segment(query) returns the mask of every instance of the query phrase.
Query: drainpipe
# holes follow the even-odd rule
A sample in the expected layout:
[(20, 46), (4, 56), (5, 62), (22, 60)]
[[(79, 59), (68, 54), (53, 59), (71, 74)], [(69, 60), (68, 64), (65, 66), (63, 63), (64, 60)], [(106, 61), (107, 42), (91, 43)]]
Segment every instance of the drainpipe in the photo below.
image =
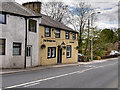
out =
[(26, 60), (27, 48), (27, 28), (28, 24), (27, 26), (27, 20), (30, 18), (39, 18), (43, 16), (24, 16), (25, 20), (25, 26), (26, 24), (25, 33), (25, 55), (24, 66), (25, 70), (26, 68)]
[(24, 68), (26, 68), (26, 57), (27, 45), (27, 18), (25, 18), (25, 27), (26, 25), (25, 32), (25, 57), (24, 64)]

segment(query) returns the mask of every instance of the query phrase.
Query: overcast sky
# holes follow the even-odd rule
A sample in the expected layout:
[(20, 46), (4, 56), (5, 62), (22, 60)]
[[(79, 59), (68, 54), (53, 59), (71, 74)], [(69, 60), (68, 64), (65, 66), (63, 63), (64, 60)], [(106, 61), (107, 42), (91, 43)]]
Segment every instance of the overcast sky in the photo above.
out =
[[(93, 8), (94, 8), (96, 12), (99, 11), (102, 13), (98, 15), (97, 16), (97, 20), (93, 23), (100, 28), (117, 28), (118, 26), (118, 1), (120, 0), (66, 0), (67, 1), (66, 3), (72, 6), (74, 2), (75, 3), (78, 3), (79, 1), (83, 1), (91, 4)], [(25, 2), (37, 1), (35, 0), (14, 0), (17, 2), (21, 4)], [(52, 1), (50, 0), (37, 0), (40, 1)], [(63, 1), (64, 3), (65, 0), (56, 0), (57, 1)]]

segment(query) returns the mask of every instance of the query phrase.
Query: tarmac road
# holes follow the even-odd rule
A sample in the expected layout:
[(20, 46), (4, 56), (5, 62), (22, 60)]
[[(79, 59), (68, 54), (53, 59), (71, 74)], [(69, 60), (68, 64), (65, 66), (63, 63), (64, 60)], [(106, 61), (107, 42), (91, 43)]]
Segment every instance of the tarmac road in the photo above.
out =
[(2, 75), (2, 86), (4, 89), (13, 88), (118, 88), (118, 59), (114, 59), (112, 60), (108, 60), (104, 62), (98, 63), (89, 64), (85, 65), (80, 65), (65, 67), (58, 67), (42, 70), (31, 71), (18, 73), (10, 74), (8, 74)]

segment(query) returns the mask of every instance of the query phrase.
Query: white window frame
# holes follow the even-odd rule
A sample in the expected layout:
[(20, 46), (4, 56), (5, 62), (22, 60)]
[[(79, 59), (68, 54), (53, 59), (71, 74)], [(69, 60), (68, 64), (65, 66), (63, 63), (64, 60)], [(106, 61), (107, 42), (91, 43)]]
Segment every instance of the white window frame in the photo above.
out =
[(49, 52), (48, 57), (49, 59), (51, 56), (51, 48), (48, 48), (48, 54)]
[(55, 58), (56, 56), (56, 47), (48, 47), (48, 58)]
[(68, 39), (69, 39), (69, 32), (66, 31), (65, 34), (65, 38)]
[[(60, 38), (60, 30), (59, 29), (55, 29), (55, 38)], [(56, 34), (59, 34), (59, 36), (56, 36)]]
[[(20, 56), (21, 54), (22, 47), (22, 43), (17, 42), (13, 42), (13, 56)], [(18, 48), (19, 49), (19, 53), (15, 54), (17, 53), (14, 53), (14, 49), (15, 49)], [(16, 43), (16, 47), (15, 45)], [(17, 45), (18, 45), (18, 46), (17, 47)], [(19, 47), (19, 45), (20, 45), (20, 46)]]
[[(66, 47), (69, 48), (69, 52), (67, 48), (67, 51), (66, 54), (67, 58), (70, 58), (71, 56), (71, 45), (69, 45)], [(69, 53), (69, 56), (67, 56), (67, 53)]]
[(73, 40), (77, 39), (76, 38), (76, 33), (73, 33)]
[(50, 33), (50, 28), (49, 27), (45, 27), (45, 37), (50, 37), (51, 33), (50, 35), (51, 31)]

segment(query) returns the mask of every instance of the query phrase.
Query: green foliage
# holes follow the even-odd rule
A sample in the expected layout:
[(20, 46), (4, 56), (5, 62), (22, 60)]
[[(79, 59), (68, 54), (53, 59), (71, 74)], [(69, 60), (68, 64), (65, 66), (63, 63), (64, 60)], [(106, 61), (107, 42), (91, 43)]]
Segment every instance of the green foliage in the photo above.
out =
[[(107, 53), (108, 49), (112, 48), (110, 46), (111, 42), (113, 45), (118, 39), (118, 30), (114, 31), (116, 30), (109, 29), (105, 29), (101, 30), (102, 29), (93, 28), (93, 51), (95, 56), (103, 56)], [(83, 38), (85, 39), (83, 39), (84, 43), (83, 42), (84, 54), (87, 55), (89, 54), (85, 52), (89, 52), (86, 50), (88, 49), (88, 45), (92, 43), (87, 43), (89, 42), (88, 41), (87, 33), (88, 35), (87, 30), (85, 30)], [(91, 34), (89, 38), (90, 40), (91, 36)], [(86, 36), (87, 38), (85, 38)], [(91, 40), (89, 41), (91, 42)], [(89, 55), (90, 57), (90, 54)]]
[(115, 43), (117, 40), (117, 36), (115, 32), (111, 29), (103, 29), (101, 33), (100, 34), (101, 39), (105, 42), (108, 43)]

